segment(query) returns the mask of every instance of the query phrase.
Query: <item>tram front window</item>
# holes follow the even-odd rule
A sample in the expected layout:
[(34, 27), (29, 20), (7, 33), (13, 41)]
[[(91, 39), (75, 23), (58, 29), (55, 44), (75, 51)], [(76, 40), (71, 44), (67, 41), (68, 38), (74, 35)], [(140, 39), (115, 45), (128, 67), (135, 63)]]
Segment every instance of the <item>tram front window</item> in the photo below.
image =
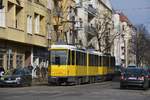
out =
[(67, 58), (67, 51), (61, 51), (55, 50), (57, 51), (52, 50), (51, 53), (51, 64), (56, 65), (66, 65), (67, 63), (66, 64), (67, 60), (66, 62)]

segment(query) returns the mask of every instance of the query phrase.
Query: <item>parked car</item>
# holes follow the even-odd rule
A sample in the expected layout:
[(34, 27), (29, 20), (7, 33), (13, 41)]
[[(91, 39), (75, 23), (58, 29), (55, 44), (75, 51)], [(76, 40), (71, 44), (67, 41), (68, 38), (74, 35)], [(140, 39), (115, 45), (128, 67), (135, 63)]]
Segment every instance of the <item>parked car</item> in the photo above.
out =
[(125, 69), (124, 73), (121, 75), (120, 82), (120, 88), (126, 88), (128, 86), (136, 86), (141, 87), (146, 90), (147, 89), (149, 88), (149, 84), (148, 73), (147, 71), (141, 68), (132, 68), (134, 67)]
[(11, 72), (9, 74), (5, 75), (2, 77), (1, 76), (0, 82), (0, 86), (23, 86), (28, 85), (29, 87), (32, 83), (32, 76), (30, 72), (27, 68), (19, 68), (15, 69)]
[(147, 69), (148, 73), (149, 85), (150, 88), (150, 69)]
[(138, 66), (134, 65), (128, 65), (128, 68), (136, 68)]

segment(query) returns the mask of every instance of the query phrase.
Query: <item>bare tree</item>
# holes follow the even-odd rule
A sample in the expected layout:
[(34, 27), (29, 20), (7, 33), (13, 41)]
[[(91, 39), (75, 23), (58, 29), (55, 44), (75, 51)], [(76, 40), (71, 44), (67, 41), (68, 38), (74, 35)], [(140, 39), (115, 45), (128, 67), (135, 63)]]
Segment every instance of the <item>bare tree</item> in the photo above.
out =
[(111, 15), (107, 13), (104, 13), (103, 16), (97, 16), (95, 23), (95, 25), (93, 25), (95, 28), (95, 33), (89, 41), (88, 45), (91, 45), (93, 41), (97, 41), (98, 47), (98, 51), (105, 53), (110, 53), (111, 46), (113, 45), (114, 41), (114, 39), (120, 35), (120, 34), (121, 33), (117, 32), (113, 34), (111, 34), (111, 30), (113, 29), (113, 25)]
[(136, 28), (136, 34), (133, 34), (132, 37), (132, 41), (131, 39), (132, 44), (132, 48), (131, 53), (135, 54), (136, 56), (136, 65), (139, 66), (144, 65), (142, 64), (146, 65), (150, 65), (150, 59), (149, 61), (150, 57), (150, 54), (149, 56), (150, 50), (149, 52), (150, 48), (150, 43), (149, 45), (150, 41), (150, 37), (149, 39), (150, 36), (144, 25), (138, 25)]

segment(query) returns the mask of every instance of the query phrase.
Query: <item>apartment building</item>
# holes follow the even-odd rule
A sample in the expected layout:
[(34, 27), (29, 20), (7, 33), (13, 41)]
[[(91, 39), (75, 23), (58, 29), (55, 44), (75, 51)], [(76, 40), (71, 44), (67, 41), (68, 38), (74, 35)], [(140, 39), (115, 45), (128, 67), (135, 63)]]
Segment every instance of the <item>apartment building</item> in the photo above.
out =
[(49, 0), (49, 5), (51, 5), (52, 15), (52, 24), (51, 39), (53, 40), (51, 40), (53, 44), (73, 44), (74, 39), (72, 39), (76, 36), (74, 36), (75, 32), (74, 26), (76, 22), (75, 21), (75, 15), (76, 17), (75, 10), (75, 0)]
[[(111, 3), (107, 1), (109, 0), (84, 0), (86, 1), (82, 0), (76, 0), (77, 10), (77, 14), (79, 19), (82, 20), (82, 24), (80, 24), (81, 28), (82, 29), (78, 30), (78, 40), (81, 41), (82, 45), (87, 48), (91, 47), (97, 50), (99, 50), (99, 48), (103, 49), (104, 48), (105, 40), (103, 40), (99, 41), (97, 37), (97, 36), (102, 34), (101, 33), (100, 31), (103, 31), (98, 29), (96, 24), (99, 24), (100, 27), (100, 23), (104, 23), (102, 22), (106, 21), (103, 15), (106, 13), (108, 14), (108, 17), (110, 20), (111, 23), (112, 11), (112, 9), (110, 4)], [(100, 47), (99, 42), (102, 42), (100, 43), (104, 45), (103, 46), (101, 45)], [(110, 29), (106, 29), (107, 31)], [(110, 35), (110, 32), (109, 33)]]
[(50, 10), (47, 5), (47, 0), (1, 0), (0, 7), (0, 66), (2, 66), (7, 70), (13, 68), (19, 67), (23, 67), (27, 66), (31, 64), (34, 66), (43, 64), (43, 66), (46, 66), (47, 58), (47, 48), (48, 44), (47, 35), (49, 31), (47, 27), (50, 25), (51, 21)]
[(132, 44), (131, 41), (132, 37), (133, 33), (134, 35), (134, 30), (131, 23), (128, 19), (123, 13), (117, 12), (118, 13), (114, 14), (114, 31), (115, 33), (119, 33), (120, 34), (114, 41), (114, 55), (116, 58), (116, 65), (121, 65), (125, 67), (126, 67), (131, 64), (133, 64), (131, 65), (135, 64), (136, 61), (134, 53), (133, 55), (131, 51), (132, 47), (131, 48)]

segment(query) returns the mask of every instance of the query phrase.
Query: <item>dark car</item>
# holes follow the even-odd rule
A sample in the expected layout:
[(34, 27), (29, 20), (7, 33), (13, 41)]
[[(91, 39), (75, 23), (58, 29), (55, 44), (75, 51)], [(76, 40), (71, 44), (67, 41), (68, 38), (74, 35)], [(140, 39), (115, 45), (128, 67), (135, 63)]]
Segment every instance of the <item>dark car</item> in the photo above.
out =
[(32, 76), (29, 70), (25, 68), (19, 68), (15, 69), (10, 73), (7, 75), (3, 75), (5, 76), (1, 77), (0, 82), (0, 86), (23, 86), (28, 85), (29, 87), (32, 83)]
[(128, 68), (136, 68), (138, 66), (134, 65), (129, 65)]
[(147, 69), (148, 73), (149, 85), (150, 88), (150, 69)]
[(127, 68), (121, 76), (120, 83), (120, 88), (124, 88), (128, 86), (136, 86), (141, 87), (146, 90), (147, 89), (149, 88), (149, 84), (148, 73), (147, 71), (141, 68)]

